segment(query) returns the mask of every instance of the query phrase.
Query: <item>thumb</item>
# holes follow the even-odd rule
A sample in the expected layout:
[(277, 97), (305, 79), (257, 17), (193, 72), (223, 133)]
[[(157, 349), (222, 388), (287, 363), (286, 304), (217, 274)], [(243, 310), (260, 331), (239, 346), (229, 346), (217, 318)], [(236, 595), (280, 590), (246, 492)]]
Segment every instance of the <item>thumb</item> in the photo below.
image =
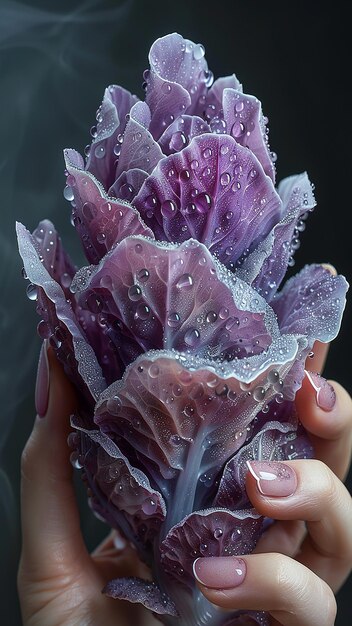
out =
[(72, 479), (72, 467), (69, 459), (70, 450), (67, 444), (67, 437), (70, 431), (70, 416), (77, 406), (77, 400), (72, 386), (67, 379), (51, 348), (44, 341), (39, 358), (36, 391), (36, 402), (37, 410), (43, 417), (37, 415), (32, 432), (22, 454), (21, 503), (22, 542), (21, 568), (41, 579), (66, 572), (70, 564), (82, 565), (82, 559), (87, 559), (88, 555), (81, 532), (79, 514)]

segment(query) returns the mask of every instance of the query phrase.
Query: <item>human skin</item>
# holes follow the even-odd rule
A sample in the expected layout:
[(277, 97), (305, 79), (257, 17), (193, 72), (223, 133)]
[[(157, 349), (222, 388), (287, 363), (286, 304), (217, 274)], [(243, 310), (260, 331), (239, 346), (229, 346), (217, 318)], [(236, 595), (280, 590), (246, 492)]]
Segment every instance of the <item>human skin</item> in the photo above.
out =
[[(352, 507), (350, 495), (343, 484), (351, 460), (352, 424), (352, 401), (347, 391), (336, 382), (329, 381), (336, 395), (336, 402), (326, 411), (317, 405), (317, 390), (307, 375), (295, 400), (299, 418), (309, 433), (315, 450), (316, 459), (284, 462), (294, 471), (296, 489), (292, 495), (268, 497), (262, 494), (255, 473), (248, 471), (246, 487), (250, 500), (260, 513), (278, 520), (261, 538), (253, 554), (243, 556), (246, 572), (243, 582), (239, 585), (235, 575), (236, 563), (232, 557), (201, 559), (195, 567), (195, 573), (208, 574), (208, 585), (196, 583), (211, 602), (225, 609), (260, 609), (270, 612), (272, 626), (333, 626), (336, 613), (335, 594), (349, 574), (352, 562)], [(18, 573), (18, 588), (24, 626), (117, 626), (155, 626), (161, 623), (141, 606), (108, 598), (100, 592), (108, 580), (121, 576), (139, 576), (150, 579), (149, 571), (138, 559), (136, 551), (113, 531), (90, 555), (84, 543), (73, 483), (67, 438), (70, 431), (69, 416), (74, 411), (77, 401), (73, 390), (51, 348), (47, 350), (49, 371), (48, 402), (44, 417), (37, 417), (22, 457), (21, 513), (22, 519), (22, 550)], [(307, 365), (311, 371), (321, 371), (328, 347), (316, 344), (314, 357)]]

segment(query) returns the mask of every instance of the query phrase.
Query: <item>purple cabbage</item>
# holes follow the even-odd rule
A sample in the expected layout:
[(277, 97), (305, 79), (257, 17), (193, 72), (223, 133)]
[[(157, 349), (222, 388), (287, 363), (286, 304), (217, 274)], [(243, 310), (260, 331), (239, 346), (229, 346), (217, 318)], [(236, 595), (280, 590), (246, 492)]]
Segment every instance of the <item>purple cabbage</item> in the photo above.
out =
[(48, 339), (80, 397), (80, 411), (72, 417), (72, 464), (79, 469), (90, 491), (90, 505), (96, 514), (132, 542), (151, 569), (153, 582), (134, 578), (111, 580), (103, 591), (109, 596), (142, 603), (167, 626), (238, 626), (248, 624), (269, 624), (264, 612), (222, 612), (208, 602), (195, 586), (191, 565), (197, 556), (245, 554), (251, 552), (269, 521), (256, 512), (247, 497), (245, 487), (246, 459), (274, 460), (311, 457), (313, 453), (307, 435), (297, 419), (294, 400), (303, 378), (305, 361), (316, 341), (329, 342), (338, 334), (347, 288), (346, 280), (323, 265), (309, 265), (280, 287), (298, 245), (305, 218), (315, 205), (311, 182), (305, 173), (285, 179), (275, 189), (275, 169), (260, 101), (244, 92), (235, 75), (214, 80), (205, 60), (203, 47), (173, 33), (154, 42), (149, 55), (150, 68), (144, 72), (145, 102), (115, 84), (106, 89), (85, 159), (72, 149), (65, 150), (67, 184), (63, 193), (72, 206), (72, 220), (90, 265), (77, 269), (70, 260), (52, 223), (44, 219), (31, 235), (20, 223), (17, 230), (29, 298), (37, 302), (39, 336)]

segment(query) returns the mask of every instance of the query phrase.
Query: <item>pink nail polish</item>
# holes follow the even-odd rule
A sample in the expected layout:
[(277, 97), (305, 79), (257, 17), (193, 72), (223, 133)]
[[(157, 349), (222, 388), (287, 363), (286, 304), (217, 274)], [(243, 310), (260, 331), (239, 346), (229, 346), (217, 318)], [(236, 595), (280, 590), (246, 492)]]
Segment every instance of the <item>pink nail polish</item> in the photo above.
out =
[(246, 563), (242, 558), (232, 557), (202, 557), (195, 560), (193, 564), (193, 572), (196, 579), (205, 586), (215, 589), (229, 589), (239, 586), (243, 581), (246, 575)]
[(286, 464), (278, 462), (247, 461), (247, 465), (249, 470), (256, 480), (259, 491), (263, 495), (271, 497), (283, 497), (292, 495), (295, 491), (297, 487), (297, 477), (292, 467)]
[(47, 352), (48, 346), (48, 341), (44, 339), (41, 349), (38, 362), (36, 385), (35, 392), (35, 405), (37, 413), (39, 417), (44, 417), (46, 414), (48, 406), (49, 392), (49, 368)]
[(314, 389), (316, 393), (316, 402), (319, 407), (320, 408), (325, 411), (330, 411), (334, 408), (336, 401), (336, 394), (333, 388), (327, 380), (318, 373), (305, 370), (306, 375), (309, 381)]

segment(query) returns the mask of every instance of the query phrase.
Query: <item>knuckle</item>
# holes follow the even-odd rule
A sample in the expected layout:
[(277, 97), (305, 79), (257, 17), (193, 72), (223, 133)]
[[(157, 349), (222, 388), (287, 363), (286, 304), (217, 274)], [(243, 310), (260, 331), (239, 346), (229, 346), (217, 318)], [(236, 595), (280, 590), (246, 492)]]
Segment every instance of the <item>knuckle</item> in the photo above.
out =
[(279, 554), (271, 554), (271, 563), (273, 567), (274, 577), (273, 591), (275, 594), (275, 599), (276, 609), (295, 614), (308, 613), (318, 608), (320, 616), (320, 626), (332, 626), (335, 622), (337, 611), (336, 599), (332, 590), (328, 584), (304, 566), (299, 565), (290, 558)]

